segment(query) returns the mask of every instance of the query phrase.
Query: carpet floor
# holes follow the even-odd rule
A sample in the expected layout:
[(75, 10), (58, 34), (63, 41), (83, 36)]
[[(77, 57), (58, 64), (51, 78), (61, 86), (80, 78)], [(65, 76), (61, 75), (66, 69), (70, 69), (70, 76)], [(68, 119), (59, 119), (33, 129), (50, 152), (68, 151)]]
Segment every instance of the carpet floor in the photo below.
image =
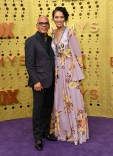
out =
[(32, 130), (32, 118), (19, 119), (7, 121), (0, 122), (0, 156), (113, 156), (113, 119), (109, 118), (95, 117), (88, 117), (89, 123), (89, 135), (90, 139), (85, 143), (75, 146), (74, 143), (64, 142), (58, 141), (52, 142), (45, 139), (43, 139), (43, 150), (39, 151), (35, 149), (35, 141), (33, 137)]

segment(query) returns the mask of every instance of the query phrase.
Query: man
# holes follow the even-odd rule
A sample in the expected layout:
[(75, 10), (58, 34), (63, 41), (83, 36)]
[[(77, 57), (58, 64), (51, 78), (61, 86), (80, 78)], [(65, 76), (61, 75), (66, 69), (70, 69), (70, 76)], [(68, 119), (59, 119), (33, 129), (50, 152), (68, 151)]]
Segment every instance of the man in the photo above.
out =
[(35, 140), (35, 148), (41, 151), (43, 147), (42, 142), (42, 138), (45, 137), (49, 140), (54, 141), (57, 139), (55, 138), (49, 134), (50, 129), (50, 125), (51, 115), (53, 105), (54, 87), (54, 53), (51, 47), (51, 37), (47, 35), (48, 30), (50, 27), (48, 18), (45, 16), (40, 16), (37, 22), (36, 27), (38, 30), (35, 35), (32, 36), (27, 39), (25, 43), (25, 63), (29, 76), (29, 81), (28, 83), (29, 87), (32, 87), (33, 93), (33, 121), (32, 119), (33, 125), (33, 133)]

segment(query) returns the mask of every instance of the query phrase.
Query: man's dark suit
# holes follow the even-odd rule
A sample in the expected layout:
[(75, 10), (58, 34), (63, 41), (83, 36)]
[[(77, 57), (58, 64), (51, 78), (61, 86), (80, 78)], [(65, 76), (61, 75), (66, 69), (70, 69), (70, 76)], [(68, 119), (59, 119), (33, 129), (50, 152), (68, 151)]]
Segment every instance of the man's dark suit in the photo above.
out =
[[(51, 40), (52, 40), (50, 36), (48, 36), (47, 44), (45, 43), (43, 34), (37, 31), (36, 34), (27, 39), (25, 43), (25, 63), (29, 76), (29, 80), (28, 84), (30, 88), (31, 86), (33, 90), (33, 133), (36, 140), (40, 139), (42, 138), (44, 133), (49, 133), (50, 129), (50, 122), (52, 109), (53, 105), (54, 87), (54, 53), (51, 47)], [(39, 82), (40, 82), (43, 88), (41, 91), (35, 91), (34, 88), (34, 84), (38, 83)]]

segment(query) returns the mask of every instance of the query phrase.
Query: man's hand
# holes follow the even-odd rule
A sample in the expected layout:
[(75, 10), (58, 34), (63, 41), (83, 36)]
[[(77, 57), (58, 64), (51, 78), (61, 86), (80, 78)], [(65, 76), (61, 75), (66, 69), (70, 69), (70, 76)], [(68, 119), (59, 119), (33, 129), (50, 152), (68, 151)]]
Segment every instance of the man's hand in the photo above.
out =
[(41, 83), (39, 82), (35, 84), (34, 85), (34, 90), (37, 91), (41, 91), (42, 88), (43, 90)]

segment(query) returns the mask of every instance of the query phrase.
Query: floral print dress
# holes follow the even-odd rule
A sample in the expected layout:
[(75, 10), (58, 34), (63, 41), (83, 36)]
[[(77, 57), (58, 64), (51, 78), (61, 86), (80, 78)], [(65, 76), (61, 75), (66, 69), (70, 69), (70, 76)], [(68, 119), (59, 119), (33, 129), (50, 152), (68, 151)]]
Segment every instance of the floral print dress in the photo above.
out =
[(88, 124), (87, 115), (85, 107), (81, 90), (80, 85), (80, 80), (84, 79), (83, 71), (82, 73), (83, 66), (80, 48), (79, 43), (76, 36), (74, 31), (73, 30), (66, 27), (64, 27), (63, 31), (59, 40), (55, 45), (55, 40), (56, 30), (53, 30), (52, 35), (52, 47), (55, 54), (55, 85), (54, 102), (54, 106), (52, 114), (51, 122), (51, 126), (50, 133), (55, 135), (56, 136), (58, 140), (63, 141), (74, 142), (76, 146), (79, 142), (81, 145), (84, 141), (85, 143), (88, 138), (89, 140)]

